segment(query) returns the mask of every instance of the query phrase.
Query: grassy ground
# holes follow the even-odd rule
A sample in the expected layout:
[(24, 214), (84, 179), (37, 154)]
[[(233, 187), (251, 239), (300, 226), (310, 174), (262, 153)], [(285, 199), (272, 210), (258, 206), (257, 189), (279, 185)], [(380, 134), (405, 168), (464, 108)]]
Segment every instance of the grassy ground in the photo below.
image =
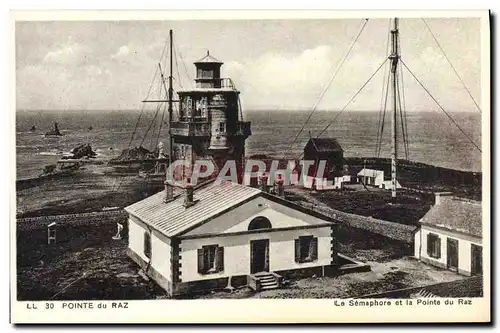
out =
[[(164, 290), (151, 281), (145, 281), (138, 273), (138, 266), (126, 256), (127, 240), (111, 240), (116, 232), (116, 226), (110, 225), (104, 225), (100, 227), (90, 227), (82, 226), (58, 230), (58, 243), (54, 245), (47, 245), (45, 232), (39, 231), (18, 233), (17, 238), (17, 289), (18, 300), (73, 300), (112, 299), (150, 299), (166, 297)], [(127, 235), (126, 228), (121, 234)]]
[(311, 195), (332, 208), (349, 213), (361, 215), (409, 225), (417, 225), (419, 220), (426, 214), (434, 202), (434, 198), (432, 195), (401, 190), (399, 192), (396, 201), (392, 201), (391, 192), (370, 187), (357, 191), (340, 191), (318, 192), (311, 192)]
[(130, 175), (121, 175), (108, 173), (104, 167), (97, 165), (87, 165), (85, 170), (80, 170), (71, 175), (63, 176), (40, 182), (37, 186), (21, 189), (16, 192), (16, 211), (18, 217), (27, 217), (78, 213), (98, 211), (106, 207), (124, 207), (161, 190), (162, 186), (154, 186), (138, 176)]

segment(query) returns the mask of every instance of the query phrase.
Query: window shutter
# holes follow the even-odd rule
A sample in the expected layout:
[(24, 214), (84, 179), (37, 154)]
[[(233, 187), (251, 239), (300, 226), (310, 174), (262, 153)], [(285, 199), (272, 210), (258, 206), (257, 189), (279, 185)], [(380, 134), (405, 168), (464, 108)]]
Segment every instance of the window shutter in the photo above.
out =
[(436, 249), (436, 258), (441, 258), (441, 239), (440, 237), (436, 237), (436, 241), (435, 243), (437, 248)]
[(220, 272), (224, 270), (224, 248), (222, 247), (218, 247), (216, 248), (217, 262), (217, 266), (216, 268), (218, 272)]
[(198, 273), (204, 274), (203, 273), (205, 272), (204, 261), (204, 253), (203, 249), (199, 249), (197, 250), (198, 254)]
[(428, 256), (432, 256), (432, 249), (433, 247), (431, 234), (427, 234), (427, 254)]
[(151, 257), (151, 237), (149, 233), (148, 232), (144, 232), (144, 241), (143, 248), (145, 256), (150, 259)]
[(311, 260), (317, 260), (318, 256), (318, 238), (316, 237), (314, 237), (311, 242), (312, 252)]
[(300, 239), (295, 239), (295, 262), (300, 262)]

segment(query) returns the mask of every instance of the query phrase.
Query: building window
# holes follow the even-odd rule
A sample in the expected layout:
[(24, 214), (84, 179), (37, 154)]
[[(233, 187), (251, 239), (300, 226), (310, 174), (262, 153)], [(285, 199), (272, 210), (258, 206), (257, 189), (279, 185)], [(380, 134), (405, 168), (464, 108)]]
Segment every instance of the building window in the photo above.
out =
[(148, 232), (144, 232), (144, 253), (147, 258), (151, 259), (151, 247), (152, 249), (151, 242), (151, 236)]
[(193, 105), (193, 101), (190, 96), (185, 96), (183, 99), (181, 111), (181, 118), (190, 117), (191, 117), (192, 113)]
[(219, 132), (224, 133), (226, 132), (226, 126), (225, 122), (220, 122), (219, 125)]
[(435, 234), (430, 233), (428, 234), (427, 235), (427, 252), (428, 256), (437, 259), (441, 258), (441, 240), (439, 236)]
[(270, 220), (268, 218), (261, 216), (259, 216), (255, 218), (249, 223), (248, 230), (267, 229), (271, 229), (272, 227)]
[(299, 263), (307, 262), (311, 262), (317, 260), (318, 246), (318, 238), (311, 236), (302, 236), (295, 240), (295, 261)]
[(206, 116), (206, 112), (208, 101), (207, 97), (202, 97), (201, 99), (196, 101), (195, 116), (197, 117), (201, 117), (205, 118)]
[(203, 274), (210, 274), (220, 272), (224, 270), (224, 248), (217, 245), (210, 245), (208, 246), (204, 246), (200, 249), (198, 249), (198, 273)]

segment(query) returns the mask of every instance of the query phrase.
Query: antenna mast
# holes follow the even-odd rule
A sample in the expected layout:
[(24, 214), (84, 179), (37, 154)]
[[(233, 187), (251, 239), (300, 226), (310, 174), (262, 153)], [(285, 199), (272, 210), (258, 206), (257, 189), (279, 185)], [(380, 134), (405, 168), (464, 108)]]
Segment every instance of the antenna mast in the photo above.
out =
[(173, 33), (172, 28), (169, 32), (169, 49), (170, 53), (169, 58), (169, 73), (168, 100), (168, 104), (169, 126), (169, 165), (173, 164), (172, 163), (173, 149), (172, 140), (172, 134), (171, 130), (173, 110), (173, 89), (172, 84), (173, 76), (172, 78), (173, 64)]
[(389, 57), (391, 64), (392, 88), (393, 110), (393, 114), (391, 126), (392, 152), (391, 164), (391, 168), (392, 198), (395, 199), (396, 197), (396, 186), (397, 182), (396, 177), (397, 151), (397, 92), (397, 69), (400, 56), (399, 51), (399, 41), (398, 18), (394, 18), (393, 25), (391, 32), (391, 53)]

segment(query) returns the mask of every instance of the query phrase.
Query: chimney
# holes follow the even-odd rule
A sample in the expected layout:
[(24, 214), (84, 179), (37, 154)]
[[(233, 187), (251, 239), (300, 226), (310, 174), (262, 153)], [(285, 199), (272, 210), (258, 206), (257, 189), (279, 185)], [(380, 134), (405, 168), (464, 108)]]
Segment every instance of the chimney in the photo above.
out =
[(436, 192), (435, 195), (435, 204), (436, 206), (441, 204), (442, 202), (446, 200), (446, 197), (449, 197), (454, 193), (450, 192)]
[(194, 205), (195, 204), (194, 197), (194, 188), (190, 181), (189, 180), (185, 187), (185, 197), (184, 206), (187, 208)]
[(167, 203), (173, 200), (173, 186), (167, 181), (164, 182), (165, 188), (164, 190), (165, 194), (164, 202)]
[(277, 196), (284, 198), (284, 180), (282, 178), (278, 178), (280, 179), (276, 180), (276, 192)]
[(268, 191), (269, 193), (268, 184), (268, 176), (266, 175), (261, 175), (259, 178), (259, 186), (262, 191), (267, 193)]

